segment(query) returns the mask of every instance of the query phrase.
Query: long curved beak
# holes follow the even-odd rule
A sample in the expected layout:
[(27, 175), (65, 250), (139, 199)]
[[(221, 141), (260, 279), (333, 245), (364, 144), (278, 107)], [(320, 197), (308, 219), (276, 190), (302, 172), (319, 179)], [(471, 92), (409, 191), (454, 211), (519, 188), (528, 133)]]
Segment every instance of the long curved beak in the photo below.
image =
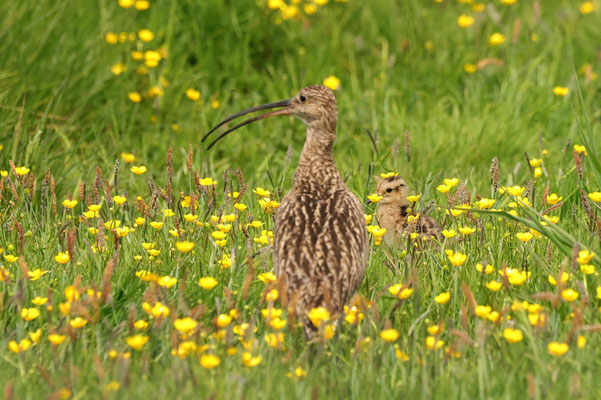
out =
[(249, 108), (232, 115), (222, 121), (210, 130), (201, 140), (203, 142), (217, 129), (231, 121), (241, 116), (257, 111), (275, 108), (282, 108), (249, 119), (227, 130), (217, 137), (207, 148), (207, 151), (216, 144), (222, 138), (241, 127), (262, 119), (279, 115), (288, 115), (290, 112), (290, 106), (292, 103), (292, 98), (280, 101), (261, 105)]

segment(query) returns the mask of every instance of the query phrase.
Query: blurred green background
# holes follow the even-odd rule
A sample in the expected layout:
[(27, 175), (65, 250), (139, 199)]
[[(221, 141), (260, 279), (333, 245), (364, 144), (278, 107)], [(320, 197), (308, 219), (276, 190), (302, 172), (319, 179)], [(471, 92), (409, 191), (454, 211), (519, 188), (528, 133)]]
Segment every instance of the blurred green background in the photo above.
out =
[[(196, 150), (196, 163), (208, 174), (221, 173), (225, 167), (240, 168), (252, 179), (263, 180), (267, 169), (276, 176), (282, 168), (289, 144), (296, 158), (304, 140), (304, 126), (287, 118), (263, 121), (227, 137), (212, 152), (205, 151), (199, 139), (213, 125), (227, 115), (253, 105), (287, 98), (306, 85), (321, 83), (329, 75), (339, 78), (339, 134), (335, 149), (338, 165), (356, 191), (365, 191), (371, 164), (375, 170), (397, 170), (412, 182), (423, 182), (431, 172), (483, 178), (493, 157), (499, 157), (503, 180), (511, 182), (516, 164), (523, 163), (525, 150), (535, 157), (544, 147), (559, 157), (570, 142), (579, 142), (575, 117), (581, 110), (577, 93), (577, 80), (582, 87), (584, 106), (593, 121), (592, 129), (599, 133), (599, 64), (601, 29), (598, 10), (583, 15), (577, 2), (559, 0), (487, 2), (446, 1), (294, 2), (285, 9), (269, 8), (285, 4), (279, 1), (188, 1), (150, 1), (146, 10), (139, 10), (133, 1), (98, 1), (38, 1), (2, 2), (0, 29), (0, 135), (2, 169), (9, 159), (43, 172), (47, 167), (67, 185), (75, 185), (80, 178), (92, 179), (95, 166), (109, 167), (122, 152), (131, 152), (154, 173), (162, 173), (168, 147), (173, 145), (176, 163), (183, 163), (189, 144)], [(132, 52), (158, 51), (163, 57), (152, 69), (132, 58)], [(473, 15), (473, 25), (463, 28), (456, 22), (460, 14)], [(411, 133), (411, 160), (405, 159), (404, 131)], [(496, 32), (505, 35), (503, 44), (489, 46), (489, 36)], [(570, 95), (561, 98), (552, 94), (555, 86), (569, 87)], [(150, 30), (155, 38), (145, 43), (137, 34), (142, 29)], [(199, 90), (200, 99), (194, 102), (186, 96), (186, 89)], [(128, 97), (129, 92), (141, 93), (142, 101), (134, 104)], [(476, 72), (466, 73), (465, 64), (476, 65)], [(367, 129), (375, 136), (377, 152), (368, 134)]]

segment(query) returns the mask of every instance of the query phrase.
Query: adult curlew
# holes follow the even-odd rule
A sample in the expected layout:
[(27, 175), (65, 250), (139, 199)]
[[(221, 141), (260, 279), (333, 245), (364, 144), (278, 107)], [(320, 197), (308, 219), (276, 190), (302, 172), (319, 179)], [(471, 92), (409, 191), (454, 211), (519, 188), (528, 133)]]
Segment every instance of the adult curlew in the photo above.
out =
[(283, 198), (275, 216), (274, 255), (274, 267), (276, 275), (281, 279), (293, 309), (303, 322), (308, 336), (312, 337), (316, 329), (306, 314), (314, 308), (322, 307), (329, 311), (333, 318), (340, 316), (345, 305), (358, 288), (364, 276), (368, 255), (368, 240), (363, 207), (356, 197), (346, 186), (334, 162), (332, 147), (336, 137), (337, 115), (337, 105), (334, 93), (326, 86), (318, 85), (301, 89), (293, 98), (250, 108), (226, 118), (205, 135), (203, 141), (214, 131), (231, 120), (255, 111), (276, 108), (278, 109), (249, 119), (227, 130), (211, 143), (210, 148), (219, 140), (231, 132), (245, 125), (271, 116), (288, 115), (297, 117), (306, 124), (306, 139), (294, 177), (293, 188)]

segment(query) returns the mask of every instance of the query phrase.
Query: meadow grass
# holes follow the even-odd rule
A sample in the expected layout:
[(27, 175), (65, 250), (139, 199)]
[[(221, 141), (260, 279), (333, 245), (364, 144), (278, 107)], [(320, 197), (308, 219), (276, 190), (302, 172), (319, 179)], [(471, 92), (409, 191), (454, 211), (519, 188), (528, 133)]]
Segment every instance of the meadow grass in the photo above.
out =
[[(600, 254), (601, 154), (597, 149), (601, 117), (598, 44), (601, 37), (598, 4), (560, 1), (441, 1), (300, 2), (297, 13), (272, 1), (151, 1), (148, 9), (123, 8), (118, 1), (24, 1), (0, 3), (0, 225), (0, 378), (5, 398), (382, 398), (599, 398), (600, 297), (599, 258), (578, 251)], [(310, 346), (279, 300), (266, 300), (277, 286), (269, 281), (273, 266), (268, 244), (274, 216), (264, 199), (277, 202), (289, 190), (304, 137), (303, 123), (287, 118), (263, 120), (229, 136), (208, 152), (199, 138), (225, 116), (250, 106), (287, 98), (306, 85), (322, 83), (329, 75), (341, 80), (336, 90), (339, 112), (338, 136), (334, 149), (337, 165), (348, 186), (362, 199), (375, 190), (373, 175), (396, 170), (410, 185), (412, 194), (421, 194), (415, 210), (432, 216), (457, 235), (425, 248), (408, 237), (406, 246), (392, 248), (372, 237), (369, 263), (357, 306), (340, 320), (334, 336)], [(264, 309), (284, 309), (281, 320), (261, 316)], [(206, 290), (197, 283), (201, 277), (214, 277), (218, 285)], [(456, 19), (463, 14), (475, 17), (472, 25), (462, 29)], [(494, 46), (488, 43), (493, 33), (504, 33), (505, 42)], [(236, 190), (247, 210), (236, 209), (231, 194)], [(380, 336), (388, 328), (400, 335), (390, 343)], [(148, 28), (155, 37), (145, 43), (137, 32)], [(188, 334), (182, 327), (186, 316), (197, 324)], [(464, 262), (451, 261), (451, 252), (468, 255)], [(388, 289), (402, 283), (406, 298)], [(442, 292), (451, 295), (447, 304), (434, 301)], [(564, 273), (570, 278), (559, 285), (549, 282)], [(568, 87), (567, 96), (554, 95), (554, 87)], [(137, 176), (129, 168), (144, 165), (148, 171)], [(194, 243), (192, 252), (179, 251), (183, 243)], [(376, 204), (365, 205), (366, 215), (373, 215)], [(79, 201), (71, 209), (62, 203), (68, 199)], [(128, 199), (119, 206), (112, 198), (118, 195)], [(272, 192), (259, 197), (257, 186)], [(515, 234), (532, 234), (524, 243)], [(220, 363), (209, 369), (210, 355)], [(96, 214), (87, 206), (101, 204)]]

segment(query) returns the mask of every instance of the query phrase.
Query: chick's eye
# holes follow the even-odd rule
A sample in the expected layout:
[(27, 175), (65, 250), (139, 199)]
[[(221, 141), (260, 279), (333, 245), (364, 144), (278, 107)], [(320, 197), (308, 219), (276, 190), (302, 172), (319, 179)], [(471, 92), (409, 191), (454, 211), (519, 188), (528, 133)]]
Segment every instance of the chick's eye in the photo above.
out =
[(302, 95), (300, 95), (299, 98), (301, 102), (305, 102), (307, 100), (306, 96)]
[(386, 189), (387, 194), (388, 193), (391, 193), (392, 192), (392, 188), (390, 188)]

